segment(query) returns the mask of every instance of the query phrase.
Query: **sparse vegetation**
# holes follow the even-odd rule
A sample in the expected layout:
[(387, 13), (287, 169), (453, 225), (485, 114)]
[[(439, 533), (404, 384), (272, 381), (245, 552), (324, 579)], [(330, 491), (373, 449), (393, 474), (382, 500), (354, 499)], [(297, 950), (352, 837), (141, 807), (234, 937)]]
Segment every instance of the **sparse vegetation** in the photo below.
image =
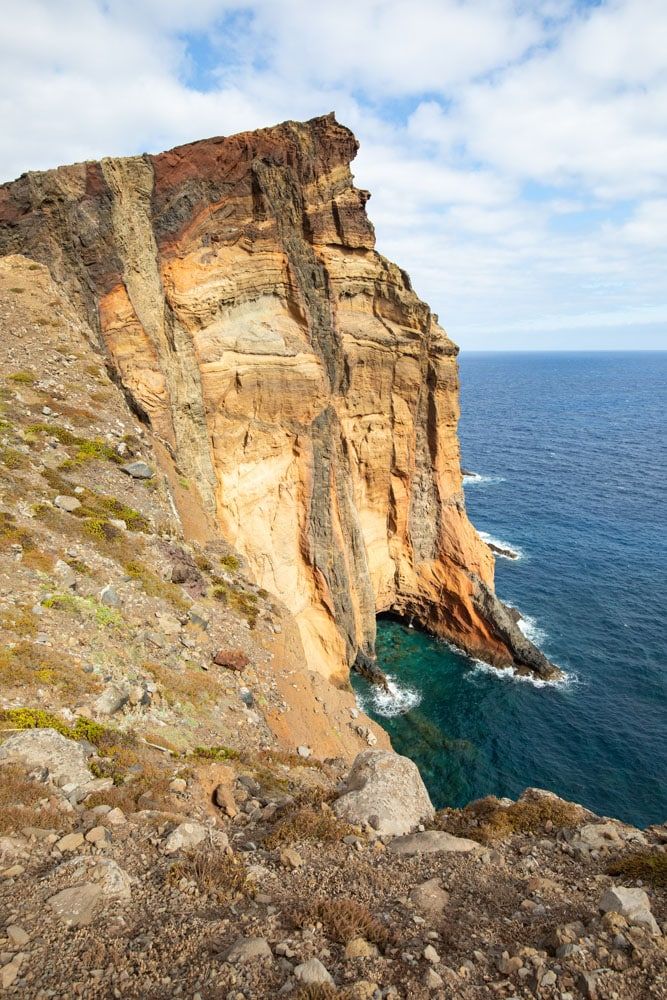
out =
[(346, 836), (354, 832), (351, 826), (338, 818), (328, 809), (315, 809), (309, 806), (303, 806), (286, 811), (277, 821), (271, 831), (265, 839), (265, 846), (270, 849), (277, 847), (282, 844), (289, 844), (302, 841), (339, 842)]
[(137, 559), (129, 559), (121, 564), (127, 575), (141, 583), (147, 595), (167, 601), (180, 610), (185, 610), (189, 607), (189, 603), (185, 598), (180, 588), (175, 584), (164, 580)]
[(321, 921), (328, 938), (345, 945), (354, 939), (360, 937), (383, 948), (397, 943), (396, 935), (375, 917), (365, 905), (351, 898), (338, 897), (323, 899), (295, 910), (291, 915), (292, 922), (297, 926), (302, 927)]
[(227, 746), (217, 746), (205, 747), (197, 746), (192, 752), (192, 756), (201, 760), (221, 762), (240, 758), (239, 752)]
[(7, 763), (2, 766), (0, 785), (0, 834), (11, 833), (28, 826), (45, 829), (69, 827), (72, 821), (47, 803), (48, 789), (29, 778), (26, 769), (18, 764)]
[(168, 705), (174, 706), (180, 703), (189, 703), (193, 705), (198, 705), (215, 702), (221, 692), (219, 682), (214, 675), (205, 672), (196, 667), (190, 668), (186, 666), (181, 670), (173, 668), (154, 662), (147, 662), (143, 665), (145, 670), (149, 672), (159, 684), (163, 698)]
[(463, 835), (487, 844), (520, 833), (537, 833), (546, 829), (549, 823), (553, 829), (576, 826), (581, 814), (578, 806), (549, 797), (514, 802), (509, 806), (503, 806), (493, 797), (488, 797), (473, 803), (461, 810), (445, 809), (438, 816), (437, 823), (440, 828), (456, 835)]
[(212, 577), (214, 584), (212, 595), (215, 599), (223, 603), (231, 609), (246, 618), (252, 629), (256, 624), (258, 613), (258, 598), (254, 593), (247, 591), (240, 587), (226, 582), (219, 577)]
[(30, 464), (28, 456), (16, 449), (11, 447), (0, 448), (0, 462), (8, 469), (12, 471), (27, 468)]
[(243, 864), (235, 858), (207, 847), (203, 847), (187, 853), (184, 858), (176, 862), (169, 870), (169, 880), (177, 882), (184, 879), (195, 884), (200, 893), (215, 897), (218, 902), (231, 902), (239, 896), (246, 895), (252, 891), (253, 885)]
[(655, 850), (640, 850), (622, 856), (611, 862), (607, 867), (608, 874), (632, 881), (639, 880), (655, 888), (667, 889), (667, 853)]
[(79, 614), (93, 618), (96, 623), (103, 627), (120, 627), (123, 623), (123, 618), (118, 610), (106, 606), (91, 598), (85, 598), (70, 594), (56, 593), (44, 598), (41, 603), (46, 608), (73, 614)]
[(107, 460), (119, 464), (122, 460), (111, 446), (100, 438), (82, 438), (71, 431), (56, 424), (40, 423), (29, 424), (26, 429), (27, 433), (33, 435), (43, 434), (56, 438), (63, 446), (76, 448), (76, 453), (60, 465), (62, 470), (72, 469), (92, 460)]
[[(22, 385), (33, 385), (37, 379), (36, 373), (29, 371), (19, 371), (9, 375), (8, 378), (13, 382)], [(23, 291), (23, 289), (19, 289), (18, 291)]]

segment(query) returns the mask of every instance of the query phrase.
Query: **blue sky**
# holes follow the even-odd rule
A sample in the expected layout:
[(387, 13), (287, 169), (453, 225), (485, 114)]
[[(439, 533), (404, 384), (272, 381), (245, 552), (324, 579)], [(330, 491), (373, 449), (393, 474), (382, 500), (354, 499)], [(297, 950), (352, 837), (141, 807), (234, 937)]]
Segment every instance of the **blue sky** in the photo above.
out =
[(368, 211), (377, 229), (378, 249), (410, 271), (414, 285), (463, 349), (562, 349), (667, 348), (667, 2), (663, 0), (409, 0), (99, 0), (4, 0), (0, 55), (0, 177), (10, 179), (22, 172), (93, 157), (160, 150), (182, 142), (335, 111), (339, 120), (354, 129), (362, 144), (353, 168), (357, 184), (373, 192)]

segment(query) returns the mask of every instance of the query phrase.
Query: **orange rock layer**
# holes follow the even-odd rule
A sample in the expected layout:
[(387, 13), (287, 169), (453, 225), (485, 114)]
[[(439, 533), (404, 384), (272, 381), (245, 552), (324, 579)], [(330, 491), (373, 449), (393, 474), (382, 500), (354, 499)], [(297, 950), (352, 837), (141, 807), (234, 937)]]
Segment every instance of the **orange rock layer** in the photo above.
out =
[(196, 480), (206, 508), (266, 589), (280, 596), (296, 619), (310, 667), (331, 678), (346, 677), (350, 665), (373, 669), (376, 613), (394, 612), (492, 662), (549, 675), (555, 670), (521, 634), (512, 616), (493, 595), (493, 555), (466, 518), (459, 459), (457, 350), (428, 308), (414, 293), (406, 273), (377, 253), (365, 206), (369, 194), (354, 188), (350, 165), (358, 146), (352, 133), (329, 116), (240, 135), (197, 142), (162, 154), (82, 164), (24, 177), (0, 189), (0, 253), (22, 253), (47, 264), (85, 314), (133, 404), (171, 452), (184, 475)]

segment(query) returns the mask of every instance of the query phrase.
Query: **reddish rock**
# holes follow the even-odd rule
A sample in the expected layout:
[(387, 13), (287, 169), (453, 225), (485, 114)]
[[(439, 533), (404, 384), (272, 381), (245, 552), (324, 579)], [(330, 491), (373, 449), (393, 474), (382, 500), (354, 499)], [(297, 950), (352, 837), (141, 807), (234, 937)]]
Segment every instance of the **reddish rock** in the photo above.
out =
[(233, 671), (241, 672), (247, 667), (250, 662), (249, 657), (241, 650), (230, 650), (222, 649), (215, 654), (212, 661), (217, 665)]

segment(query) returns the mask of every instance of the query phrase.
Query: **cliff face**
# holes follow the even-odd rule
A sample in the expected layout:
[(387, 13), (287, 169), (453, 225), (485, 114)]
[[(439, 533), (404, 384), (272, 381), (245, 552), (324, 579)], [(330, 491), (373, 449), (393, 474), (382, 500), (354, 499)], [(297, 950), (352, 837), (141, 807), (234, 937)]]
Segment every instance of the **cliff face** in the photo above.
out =
[(92, 162), (24, 176), (0, 189), (0, 254), (21, 253), (47, 265), (92, 326), (127, 395), (172, 454), (183, 474), (197, 482), (203, 503), (228, 539), (246, 558), (259, 584), (282, 598), (296, 618), (310, 666), (329, 676), (344, 676), (350, 664), (367, 665), (373, 658), (376, 612), (393, 611), (495, 663), (551, 675), (555, 670), (525, 638), (493, 593), (493, 555), (466, 518), (456, 430), (458, 415), (457, 350), (428, 308), (413, 292), (407, 274), (374, 251), (374, 232), (364, 210), (368, 194), (354, 188), (349, 166), (358, 146), (352, 133), (329, 116), (236, 136), (202, 141), (158, 155)]

